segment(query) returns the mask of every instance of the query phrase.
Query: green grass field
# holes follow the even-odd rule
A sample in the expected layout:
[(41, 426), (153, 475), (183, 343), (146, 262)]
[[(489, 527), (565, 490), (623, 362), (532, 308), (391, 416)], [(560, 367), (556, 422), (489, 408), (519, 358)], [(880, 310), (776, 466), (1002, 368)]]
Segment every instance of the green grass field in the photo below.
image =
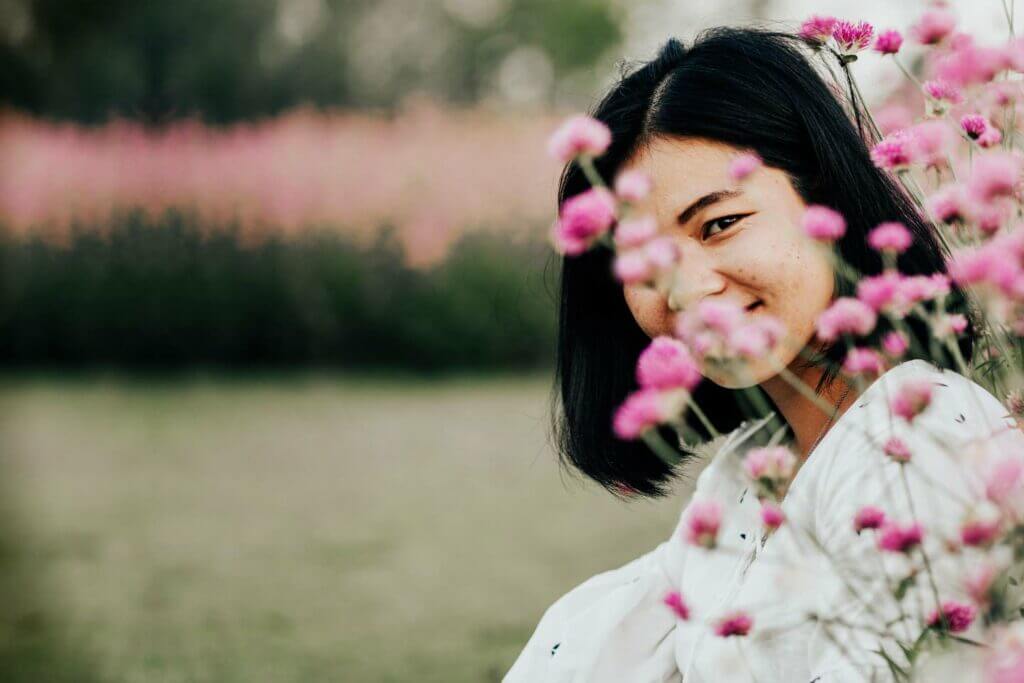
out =
[(685, 494), (664, 501), (623, 504), (596, 488), (562, 476), (546, 443), (547, 378), (422, 381), (285, 376), (272, 378), (167, 380), (8, 378), (0, 383), (0, 675), (3, 681), (246, 681), (491, 681), (501, 679), (549, 603), (581, 580), (637, 556), (670, 535)]

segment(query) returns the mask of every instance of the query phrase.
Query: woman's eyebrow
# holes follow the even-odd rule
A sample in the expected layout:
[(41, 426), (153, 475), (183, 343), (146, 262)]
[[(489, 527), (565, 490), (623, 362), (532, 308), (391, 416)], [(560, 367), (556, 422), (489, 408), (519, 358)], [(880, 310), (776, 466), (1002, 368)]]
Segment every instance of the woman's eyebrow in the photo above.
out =
[(739, 196), (743, 194), (742, 190), (719, 190), (706, 194), (693, 202), (678, 215), (678, 224), (683, 225), (693, 218), (693, 216), (703, 209), (720, 202)]

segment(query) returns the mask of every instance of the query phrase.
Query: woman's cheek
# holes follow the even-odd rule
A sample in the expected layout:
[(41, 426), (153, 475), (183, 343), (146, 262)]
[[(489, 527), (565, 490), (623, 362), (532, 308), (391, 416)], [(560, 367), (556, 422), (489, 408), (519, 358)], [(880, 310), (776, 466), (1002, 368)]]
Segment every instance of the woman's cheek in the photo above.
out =
[(652, 288), (639, 285), (626, 285), (623, 290), (626, 302), (634, 318), (645, 334), (652, 338), (661, 335), (668, 335), (673, 333), (672, 312), (668, 307), (666, 298)]

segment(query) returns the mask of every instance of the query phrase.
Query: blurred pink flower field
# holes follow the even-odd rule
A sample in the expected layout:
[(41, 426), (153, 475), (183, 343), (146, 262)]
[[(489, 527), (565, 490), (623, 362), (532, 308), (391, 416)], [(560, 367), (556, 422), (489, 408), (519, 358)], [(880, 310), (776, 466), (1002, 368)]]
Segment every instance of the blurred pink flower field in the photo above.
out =
[(372, 236), (384, 225), (394, 225), (413, 263), (430, 263), (442, 257), (454, 239), (467, 230), (486, 228), (537, 233), (545, 228), (554, 212), (558, 166), (543, 154), (544, 142), (557, 116), (509, 115), (480, 110), (457, 110), (419, 101), (390, 118), (375, 114), (297, 110), (274, 119), (219, 128), (188, 120), (155, 130), (122, 119), (97, 128), (46, 122), (7, 112), (0, 119), (0, 223), (17, 234), (40, 231), (57, 240), (76, 222), (101, 226), (113, 211), (135, 207), (156, 215), (172, 207), (195, 211), (203, 222), (217, 226), (236, 219), (247, 237), (282, 232), (291, 236), (311, 227), (329, 226), (361, 238)]

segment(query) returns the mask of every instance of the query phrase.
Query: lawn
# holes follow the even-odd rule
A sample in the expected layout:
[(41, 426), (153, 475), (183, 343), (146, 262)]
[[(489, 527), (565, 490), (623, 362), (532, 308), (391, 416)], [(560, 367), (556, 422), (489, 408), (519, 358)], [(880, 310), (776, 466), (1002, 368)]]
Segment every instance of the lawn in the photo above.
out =
[(5, 681), (243, 682), (264, 681), (494, 681), (506, 671), (548, 604), (586, 577), (630, 560), (670, 535), (686, 492), (664, 501), (626, 504), (560, 473), (546, 439), (548, 384), (546, 377), (409, 380), (298, 375), (242, 378), (210, 377), (146, 381), (121, 378), (8, 377), (0, 382), (0, 614), (0, 677)]

